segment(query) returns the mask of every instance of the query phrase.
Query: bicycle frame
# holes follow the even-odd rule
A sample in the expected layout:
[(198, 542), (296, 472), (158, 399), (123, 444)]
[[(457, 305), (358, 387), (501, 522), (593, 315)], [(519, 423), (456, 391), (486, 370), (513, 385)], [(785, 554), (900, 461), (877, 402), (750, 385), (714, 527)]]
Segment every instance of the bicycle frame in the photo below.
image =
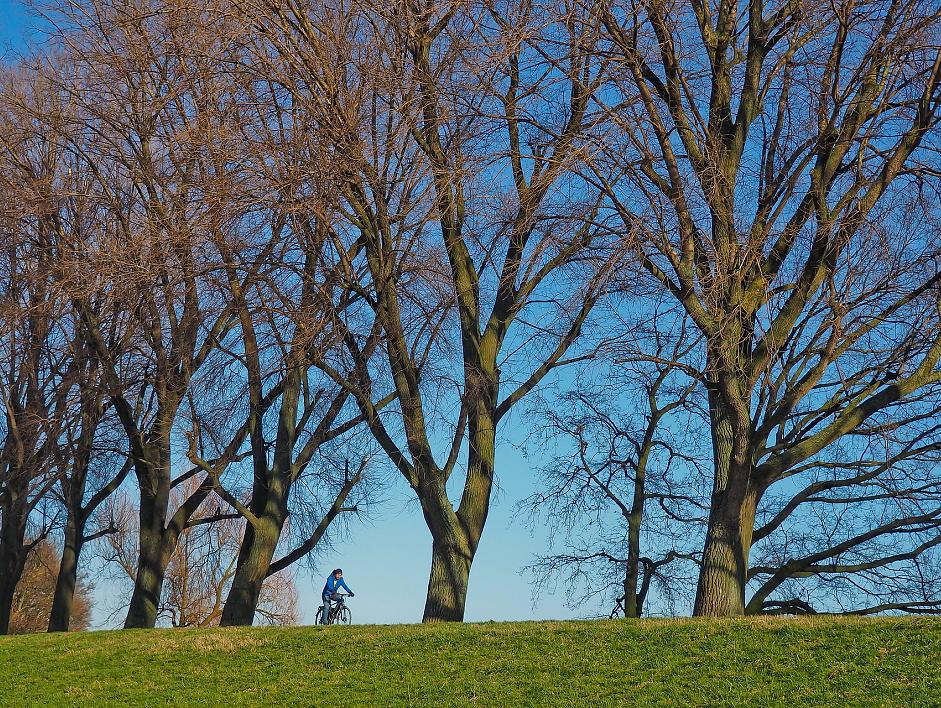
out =
[[(328, 625), (337, 623), (337, 619), (342, 611), (347, 608), (344, 598), (350, 595), (342, 593), (336, 593), (336, 599), (331, 601), (326, 624)], [(325, 606), (321, 608), (321, 612), (328, 611)]]

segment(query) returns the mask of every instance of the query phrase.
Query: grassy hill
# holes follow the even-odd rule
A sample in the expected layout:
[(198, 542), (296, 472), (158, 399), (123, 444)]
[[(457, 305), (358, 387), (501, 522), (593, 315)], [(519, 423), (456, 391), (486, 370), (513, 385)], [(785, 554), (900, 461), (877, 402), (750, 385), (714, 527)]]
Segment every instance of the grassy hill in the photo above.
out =
[(930, 619), (773, 619), (724, 620), (672, 620), (479, 624), (452, 626), (376, 626), (134, 631), (0, 637), (0, 705), (321, 705), (344, 706), (373, 705), (481, 706), (734, 705), (854, 706), (858, 705), (941, 706), (941, 621)]

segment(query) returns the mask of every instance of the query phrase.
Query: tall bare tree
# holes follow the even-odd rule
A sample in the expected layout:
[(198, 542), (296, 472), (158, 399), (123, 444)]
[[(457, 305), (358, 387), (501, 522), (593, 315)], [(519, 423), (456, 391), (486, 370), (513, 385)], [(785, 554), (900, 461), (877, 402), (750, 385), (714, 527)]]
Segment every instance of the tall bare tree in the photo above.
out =
[(62, 175), (58, 162), (60, 152), (55, 142), (20, 119), (7, 99), (14, 95), (27, 95), (48, 106), (42, 86), (30, 87), (22, 71), (0, 75), (0, 227), (4, 244), (0, 261), (0, 402), (3, 407), (0, 429), (0, 634), (8, 632), (14, 592), (30, 551), (50, 534), (54, 520), (44, 517), (41, 528), (28, 535), (29, 524), (36, 519), (34, 513), (46, 504), (62, 459), (60, 445), (63, 434), (70, 424), (69, 390), (77, 373), (63, 344), (66, 336), (58, 322), (67, 310), (53, 286), (56, 245), (52, 191)]
[[(919, 419), (919, 405), (938, 396), (941, 330), (938, 314), (940, 248), (933, 218), (936, 211), (936, 143), (941, 83), (941, 9), (923, 0), (843, 0), (832, 3), (701, 0), (689, 3), (646, 0), (635, 3), (605, 2), (598, 6), (613, 58), (621, 68), (606, 100), (621, 132), (609, 151), (628, 176), (618, 188), (606, 188), (644, 272), (680, 303), (703, 336), (714, 459), (714, 487), (695, 610), (700, 615), (742, 615), (757, 508), (769, 487), (821, 466), (840, 443), (851, 461), (867, 446), (862, 440)], [(851, 464), (839, 468), (856, 476)]]
[[(209, 474), (186, 501), (169, 514), (170, 491), (188, 474), (172, 477), (175, 443), (198, 435), (199, 423), (185, 408), (188, 394), (234, 327), (233, 311), (214, 283), (224, 269), (222, 247), (239, 217), (226, 210), (226, 170), (211, 149), (230, 128), (225, 78), (209, 68), (226, 49), (225, 23), (205, 6), (181, 2), (155, 3), (147, 10), (137, 3), (100, 1), (68, 3), (53, 10), (62, 33), (57, 39), (70, 64), (71, 72), (59, 72), (57, 89), (76, 107), (66, 136), (87, 189), (109, 211), (99, 230), (76, 245), (85, 267), (83, 279), (72, 278), (74, 306), (79, 310), (86, 337), (101, 364), (104, 385), (127, 440), (140, 495), (137, 577), (126, 620), (127, 627), (151, 627), (156, 620), (164, 573), (187, 520), (220, 483)], [(118, 308), (130, 314), (131, 346), (117, 348), (85, 296), (92, 292), (107, 293)], [(237, 427), (222, 454), (231, 458), (248, 432), (248, 424)]]
[[(363, 440), (353, 444), (355, 461), (351, 469), (348, 456), (330, 454), (338, 445), (350, 448), (349, 436), (364, 421), (349, 392), (315, 367), (313, 362), (329, 358), (342, 341), (333, 320), (362, 305), (360, 295), (348, 289), (342, 276), (347, 254), (335, 250), (322, 206), (322, 168), (309, 163), (316, 137), (303, 130), (287, 129), (303, 120), (282, 90), (273, 85), (263, 70), (265, 46), (250, 45), (241, 52), (242, 70), (237, 83), (245, 108), (238, 149), (245, 171), (251, 174), (253, 209), (268, 220), (264, 276), (245, 289), (239, 274), (249, 269), (245, 251), (226, 253), (226, 285), (244, 347), (237, 359), (243, 368), (251, 433), (248, 442), (251, 477), (251, 500), (238, 508), (247, 521), (232, 584), (222, 616), (222, 624), (251, 624), (266, 580), (312, 553), (338, 515), (356, 510), (365, 498)], [(367, 360), (378, 346), (379, 336), (372, 336), (365, 351)], [(347, 365), (336, 363), (343, 379), (353, 375)], [(206, 464), (201, 455), (190, 455), (197, 466)], [(290, 516), (290, 533), (284, 533)]]
[[(490, 510), (497, 426), (527, 393), (569, 358), (585, 322), (604, 288), (602, 274), (611, 255), (593, 221), (597, 203), (587, 185), (573, 181), (571, 165), (590, 158), (594, 119), (589, 105), (601, 72), (593, 52), (598, 23), (580, 22), (575, 4), (423, 2), (353, 3), (335, 8), (317, 3), (257, 3), (259, 29), (270, 47), (271, 79), (284, 87), (303, 114), (303, 126), (317, 135), (319, 165), (329, 165), (324, 213), (338, 252), (349, 254), (348, 285), (369, 307), (385, 348), (381, 369), (363, 356), (370, 326), (351, 327), (345, 342), (357, 375), (351, 378), (322, 361), (318, 363), (354, 396), (374, 437), (418, 497), (432, 540), (432, 565), (424, 614), (425, 621), (463, 620), (469, 573)], [(392, 384), (398, 403), (385, 415), (376, 410), (377, 387)], [(460, 500), (452, 504), (449, 489), (460, 489)], [(453, 475), (461, 467), (463, 483)]]
[[(330, 345), (317, 316), (319, 298), (336, 294), (336, 276), (322, 293), (324, 240), (315, 218), (300, 205), (311, 179), (297, 180), (289, 148), (304, 141), (284, 138), (271, 118), (281, 107), (278, 95), (242, 120), (235, 101), (251, 106), (252, 81), (242, 82), (234, 68), (244, 61), (239, 40), (247, 27), (226, 11), (227, 3), (88, 1), (47, 8), (60, 31), (55, 38), (65, 60), (40, 68), (54, 95), (68, 101), (69, 112), (51, 125), (44, 110), (26, 116), (53, 131), (52, 139), (68, 154), (69, 204), (93, 204), (93, 219), (60, 218), (57, 225), (73, 227), (72, 239), (58, 261), (58, 284), (80, 316), (81, 337), (72, 359), (101, 379), (88, 395), (101, 399), (104, 392), (127, 438), (128, 463), (82, 506), (89, 447), (71, 450), (76, 467), (61, 486), (69, 514), (62, 580), (64, 592), (84, 533), (77, 530), (133, 467), (141, 496), (136, 587), (128, 611), (127, 626), (153, 626), (163, 577), (188, 520), (210, 494), (217, 494), (249, 521), (225, 621), (251, 624), (264, 579), (308, 555), (337, 515), (358, 508), (348, 497), (362, 477), (362, 467), (310, 463), (321, 448), (356, 427), (363, 417), (347, 403), (350, 393), (323, 376), (312, 381), (309, 351)], [(323, 491), (294, 500), (295, 530), (309, 532), (273, 564), (295, 483), (303, 477), (305, 489)], [(247, 506), (225, 488), (222, 476), (239, 477), (238, 462), (250, 456), (254, 493)], [(167, 509), (172, 491), (197, 476), (203, 480), (171, 515)], [(90, 429), (101, 407), (82, 396), (83, 429)], [(176, 453), (185, 450), (193, 468), (171, 475)], [(62, 624), (59, 604), (50, 626)], [(320, 483), (308, 483), (316, 470)]]
[[(4, 120), (18, 128), (0, 138), (4, 153), (4, 186), (17, 212), (8, 214), (18, 226), (11, 233), (10, 254), (16, 253), (22, 273), (32, 272), (36, 295), (41, 291), (52, 309), (40, 307), (38, 302), (21, 302), (23, 319), (42, 315), (48, 318), (45, 342), (33, 341), (28, 345), (37, 355), (34, 365), (48, 357), (49, 366), (58, 367), (47, 385), (57, 400), (55, 415), (48, 411), (44, 425), (51, 437), (45, 444), (57, 482), (55, 489), (44, 488), (65, 510), (61, 564), (55, 587), (49, 629), (67, 631), (83, 542), (88, 540), (86, 526), (102, 502), (121, 484), (130, 466), (119, 463), (113, 470), (95, 460), (97, 434), (108, 409), (100, 378), (100, 367), (62, 283), (75, 268), (74, 247), (97, 225), (98, 209), (93, 200), (85, 199), (75, 170), (76, 156), (69, 149), (65, 133), (70, 111), (47, 73), (23, 65), (5, 86), (2, 95)], [(110, 342), (121, 336), (120, 317), (110, 317), (108, 335)], [(62, 66), (53, 58), (48, 68), (61, 72)], [(14, 310), (7, 310), (7, 323), (12, 325)], [(90, 306), (99, 311), (108, 305), (93, 302)], [(88, 264), (80, 262), (79, 271)]]

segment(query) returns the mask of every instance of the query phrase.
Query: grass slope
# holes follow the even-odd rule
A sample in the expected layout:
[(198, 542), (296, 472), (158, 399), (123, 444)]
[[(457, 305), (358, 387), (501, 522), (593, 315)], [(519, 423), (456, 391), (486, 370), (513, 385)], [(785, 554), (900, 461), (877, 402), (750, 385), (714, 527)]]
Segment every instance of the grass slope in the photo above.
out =
[(0, 705), (307, 705), (320, 706), (447, 705), (605, 706), (670, 705), (917, 706), (941, 705), (941, 621), (926, 619), (773, 619), (732, 620), (663, 620), (414, 626), (377, 626), (131, 631), (0, 637)]

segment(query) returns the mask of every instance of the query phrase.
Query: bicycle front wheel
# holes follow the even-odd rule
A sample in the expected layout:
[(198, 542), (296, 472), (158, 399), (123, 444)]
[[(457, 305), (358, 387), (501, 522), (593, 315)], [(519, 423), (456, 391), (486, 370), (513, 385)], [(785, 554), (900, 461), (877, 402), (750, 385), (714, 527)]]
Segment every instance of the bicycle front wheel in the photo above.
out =
[(347, 624), (347, 625), (351, 623), (351, 614), (350, 609), (344, 606), (339, 611), (336, 618), (335, 617), (335, 622), (339, 624)]

